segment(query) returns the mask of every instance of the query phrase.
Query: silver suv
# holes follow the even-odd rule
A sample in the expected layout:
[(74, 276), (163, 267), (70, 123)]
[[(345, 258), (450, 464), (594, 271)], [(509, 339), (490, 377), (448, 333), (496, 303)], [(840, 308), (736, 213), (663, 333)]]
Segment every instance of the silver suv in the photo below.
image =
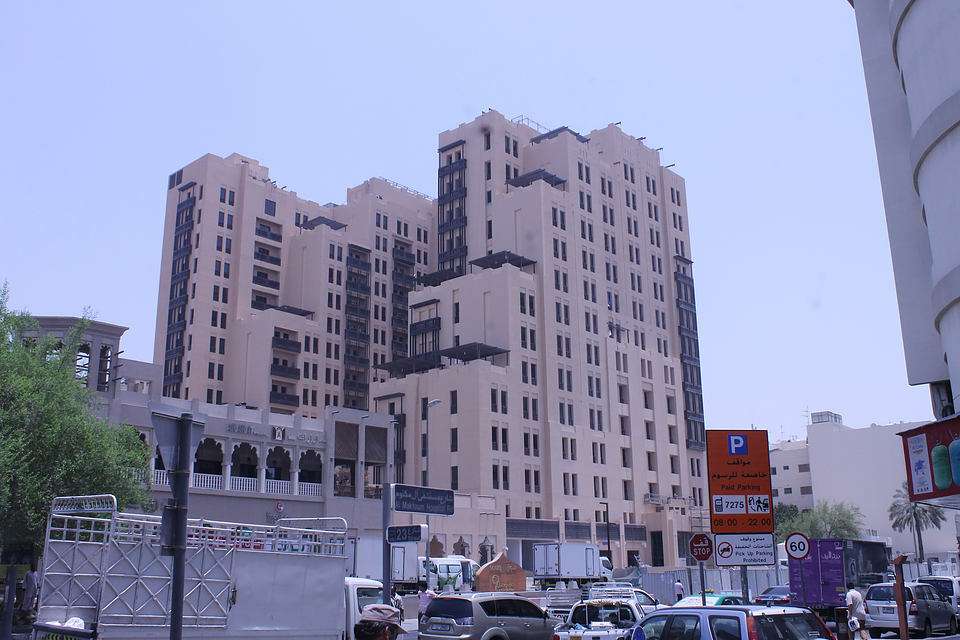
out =
[[(907, 623), (909, 630), (923, 633), (924, 638), (936, 631), (946, 631), (953, 636), (957, 631), (957, 620), (952, 604), (934, 586), (913, 582), (904, 584), (907, 610)], [(879, 638), (884, 631), (898, 631), (898, 618), (895, 597), (894, 583), (888, 582), (871, 585), (864, 596), (866, 608), (866, 626), (872, 637)]]
[(552, 640), (555, 626), (563, 621), (551, 617), (533, 602), (525, 598), (506, 593), (471, 593), (436, 597), (429, 604), (419, 626), (420, 640)]
[[(646, 640), (812, 640), (817, 639), (834, 640), (832, 636), (818, 616), (809, 610), (796, 607), (770, 607), (747, 605), (725, 605), (701, 607), (673, 607), (656, 611), (644, 617), (638, 626)], [(633, 639), (637, 638), (638, 634), (635, 628)]]

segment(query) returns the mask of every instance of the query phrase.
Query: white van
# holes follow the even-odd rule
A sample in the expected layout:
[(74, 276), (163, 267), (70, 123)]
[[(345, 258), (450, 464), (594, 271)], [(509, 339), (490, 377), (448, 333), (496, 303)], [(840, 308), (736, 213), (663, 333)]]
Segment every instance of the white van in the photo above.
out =
[(449, 586), (455, 591), (469, 591), (473, 589), (477, 572), (480, 568), (478, 563), (461, 555), (452, 555), (445, 557), (435, 557), (423, 559), (426, 575), (426, 580), (430, 588), (439, 593)]
[(917, 582), (925, 583), (931, 585), (942, 595), (948, 599), (953, 609), (955, 616), (960, 616), (960, 578), (952, 576), (925, 576), (917, 579)]

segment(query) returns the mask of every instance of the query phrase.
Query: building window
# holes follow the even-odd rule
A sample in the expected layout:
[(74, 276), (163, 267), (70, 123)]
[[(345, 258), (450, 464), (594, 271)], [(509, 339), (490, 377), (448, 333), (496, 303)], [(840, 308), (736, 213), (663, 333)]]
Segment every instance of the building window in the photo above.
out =
[(450, 408), (450, 415), (457, 414), (458, 410), (457, 397), (457, 390), (450, 390), (450, 403), (449, 401)]
[(458, 428), (451, 428), (450, 433), (450, 452), (458, 452)]
[(788, 487), (786, 488), (784, 488), (784, 495), (788, 495), (792, 494), (792, 488)]
[(800, 494), (803, 495), (812, 495), (812, 486), (801, 486), (800, 489)]
[(450, 486), (452, 490), (458, 490), (458, 466), (451, 466), (450, 471), (451, 475)]
[(266, 199), (265, 202), (264, 212), (266, 215), (275, 216), (276, 214), (276, 202), (268, 199)]
[(802, 463), (798, 465), (798, 471), (803, 473), (804, 472), (810, 472), (810, 465), (805, 463)]

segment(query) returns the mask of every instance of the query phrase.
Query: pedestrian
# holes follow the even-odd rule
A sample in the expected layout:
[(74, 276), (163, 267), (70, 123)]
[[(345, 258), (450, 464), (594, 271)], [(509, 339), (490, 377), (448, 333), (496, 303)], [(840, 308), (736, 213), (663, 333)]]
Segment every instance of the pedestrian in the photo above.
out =
[(684, 585), (678, 577), (674, 585), (674, 589), (676, 598), (676, 602), (679, 602), (684, 596)]
[(854, 637), (862, 640), (866, 640), (867, 636), (865, 607), (863, 599), (860, 593), (854, 587), (853, 582), (848, 582), (846, 586), (848, 590), (845, 597), (848, 614), (848, 626)]
[(354, 626), (354, 633), (356, 640), (396, 640), (397, 636), (403, 632), (401, 621), (400, 611), (395, 607), (384, 604), (369, 604), (363, 607), (360, 619)]
[(435, 598), (437, 594), (429, 588), (427, 582), (420, 582), (418, 594), (418, 625), (422, 620), (430, 602)]
[(391, 604), (400, 611), (400, 618), (402, 623), (404, 618), (403, 608), (403, 604), (401, 596), (397, 592), (395, 586), (391, 586)]
[(39, 583), (39, 576), (35, 561), (31, 563), (30, 568), (25, 574), (23, 580), (23, 599), (21, 605), (21, 610), (25, 612), (30, 612), (34, 610), (38, 593)]

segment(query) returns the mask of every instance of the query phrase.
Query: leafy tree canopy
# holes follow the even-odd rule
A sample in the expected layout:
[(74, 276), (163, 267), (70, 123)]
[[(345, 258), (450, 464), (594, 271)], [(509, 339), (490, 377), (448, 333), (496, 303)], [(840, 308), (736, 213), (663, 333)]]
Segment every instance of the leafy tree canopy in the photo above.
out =
[(785, 525), (798, 518), (801, 512), (797, 505), (776, 502), (774, 507), (773, 514), (776, 538), (778, 542), (782, 542), (793, 530), (784, 528)]
[(89, 322), (85, 320), (62, 341), (51, 337), (38, 338), (37, 324), (27, 313), (9, 311), (7, 284), (0, 286), (0, 515), (0, 544), (31, 544), (36, 549), (42, 545), (50, 505), (54, 496), (113, 493), (121, 506), (141, 502), (147, 497), (145, 490), (135, 478), (145, 477), (148, 464), (148, 450), (133, 427), (109, 425), (96, 414), (96, 396), (78, 376), (76, 364), (81, 334)]
[(863, 517), (858, 507), (841, 502), (819, 501), (812, 509), (800, 512), (778, 524), (775, 517), (775, 526), (778, 540), (782, 541), (790, 532), (801, 532), (811, 538), (858, 538), (862, 533), (861, 525)]

